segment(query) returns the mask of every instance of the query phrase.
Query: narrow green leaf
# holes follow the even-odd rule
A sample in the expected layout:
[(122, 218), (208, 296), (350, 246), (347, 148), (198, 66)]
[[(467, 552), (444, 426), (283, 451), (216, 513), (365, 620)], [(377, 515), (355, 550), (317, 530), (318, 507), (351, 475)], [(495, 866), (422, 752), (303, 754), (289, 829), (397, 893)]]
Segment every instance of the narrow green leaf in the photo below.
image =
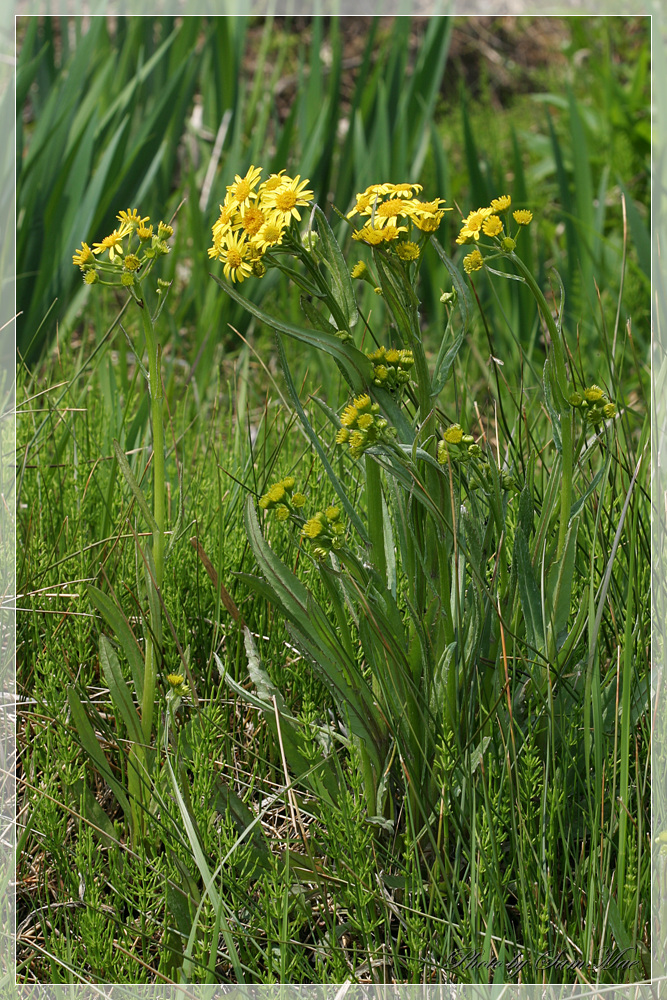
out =
[(575, 563), (577, 533), (579, 521), (577, 517), (570, 521), (567, 533), (563, 552), (560, 561), (551, 566), (547, 579), (547, 624), (552, 627), (555, 640), (557, 641), (559, 634), (566, 628), (571, 608), (572, 586)]
[(528, 643), (538, 651), (543, 651), (545, 646), (541, 597), (533, 572), (527, 540), (522, 530), (518, 529), (515, 536), (514, 549), (514, 559), (517, 565), (517, 577), (521, 603), (526, 624), (526, 631)]
[(268, 314), (238, 292), (232, 285), (212, 274), (212, 278), (231, 298), (268, 327), (285, 334), (316, 349), (321, 350), (335, 358), (340, 364), (354, 393), (361, 393), (370, 382), (372, 367), (371, 362), (357, 349), (351, 345), (345, 344), (334, 335), (289, 324)]
[(143, 695), (144, 661), (141, 649), (127, 620), (118, 606), (103, 592), (92, 585), (88, 585), (87, 592), (91, 601), (100, 613), (113, 634), (120, 644), (129, 662), (137, 696), (140, 702)]
[(132, 814), (129, 802), (123, 788), (116, 778), (112, 769), (104, 753), (101, 748), (77, 691), (70, 685), (67, 690), (67, 696), (72, 718), (82, 746), (97, 769), (99, 773), (109, 785), (122, 809), (128, 822), (132, 823)]
[(343, 255), (326, 218), (320, 208), (316, 204), (314, 214), (326, 264), (331, 275), (334, 296), (347, 322), (348, 329), (352, 328), (358, 320), (358, 311), (350, 273)]
[(130, 693), (127, 683), (123, 677), (118, 659), (112, 645), (105, 635), (101, 635), (99, 645), (99, 653), (101, 666), (114, 703), (127, 729), (130, 740), (135, 744), (143, 745), (143, 735), (140, 720)]

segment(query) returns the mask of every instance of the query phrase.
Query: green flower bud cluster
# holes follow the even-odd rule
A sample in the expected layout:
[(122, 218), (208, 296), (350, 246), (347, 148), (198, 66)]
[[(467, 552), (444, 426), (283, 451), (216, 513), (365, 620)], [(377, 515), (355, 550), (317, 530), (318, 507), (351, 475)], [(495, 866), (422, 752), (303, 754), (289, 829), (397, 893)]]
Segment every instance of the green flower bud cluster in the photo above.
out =
[(357, 397), (344, 410), (341, 419), (342, 426), (337, 435), (336, 440), (337, 444), (349, 444), (350, 453), (354, 459), (359, 458), (367, 448), (379, 443), (388, 443), (396, 433), (395, 428), (390, 427), (386, 420), (378, 415), (380, 408), (378, 404), (372, 403), (369, 394), (364, 394)]
[(260, 509), (274, 511), (278, 521), (286, 521), (292, 513), (300, 510), (306, 504), (306, 498), (304, 494), (294, 491), (296, 482), (294, 477), (289, 476), (272, 485), (266, 493), (260, 497), (259, 504)]
[(592, 423), (597, 425), (616, 416), (617, 410), (615, 405), (598, 385), (594, 384), (580, 392), (575, 392), (570, 395), (569, 402), (575, 408), (581, 410), (584, 417)]
[(345, 538), (345, 527), (341, 519), (339, 507), (331, 505), (324, 511), (319, 511), (304, 524), (301, 533), (302, 538), (306, 539), (313, 544), (312, 552), (314, 556), (320, 559), (325, 558), (329, 551), (341, 548)]
[(388, 350), (383, 346), (374, 351), (366, 353), (367, 358), (373, 362), (373, 384), (393, 391), (401, 388), (409, 382), (410, 376), (409, 370), (414, 364), (413, 351), (406, 349), (396, 349), (392, 348)]

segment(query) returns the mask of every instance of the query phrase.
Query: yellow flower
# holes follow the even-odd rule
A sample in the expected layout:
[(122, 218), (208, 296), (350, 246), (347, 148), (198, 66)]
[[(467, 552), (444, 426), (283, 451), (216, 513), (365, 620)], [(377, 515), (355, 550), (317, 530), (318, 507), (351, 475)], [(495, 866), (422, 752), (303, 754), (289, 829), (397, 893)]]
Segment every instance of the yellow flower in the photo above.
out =
[(450, 444), (459, 444), (463, 437), (463, 432), (459, 424), (453, 424), (444, 432), (443, 437), (446, 442)]
[(341, 419), (341, 423), (343, 427), (350, 427), (355, 424), (358, 416), (358, 411), (354, 405), (348, 405), (343, 412)]
[(370, 413), (364, 413), (359, 416), (357, 421), (357, 425), (360, 430), (367, 430), (373, 425), (374, 421), (373, 415)]
[(603, 399), (604, 393), (600, 387), (595, 384), (584, 390), (584, 396), (587, 402), (597, 402)]
[(349, 429), (344, 426), (338, 431), (336, 438), (336, 444), (343, 444), (349, 442), (350, 433)]
[(491, 207), (485, 207), (470, 212), (467, 218), (463, 220), (462, 228), (456, 242), (460, 244), (468, 242), (473, 239), (478, 240), (484, 220), (494, 213)]
[(245, 235), (240, 237), (234, 233), (227, 235), (226, 244), (222, 246), (220, 257), (224, 263), (223, 271), (226, 277), (234, 282), (241, 282), (252, 273), (252, 267), (248, 259), (249, 249)]
[(149, 217), (140, 218), (137, 209), (129, 209), (125, 211), (121, 211), (117, 214), (117, 218), (126, 228), (126, 232), (137, 229), (150, 221)]
[(533, 216), (531, 211), (527, 210), (518, 210), (513, 212), (513, 217), (519, 225), (528, 225), (532, 220)]
[(230, 201), (240, 208), (249, 206), (251, 200), (257, 197), (254, 189), (261, 175), (262, 168), (256, 168), (251, 165), (243, 179), (240, 175), (236, 174), (232, 185), (227, 186), (227, 190), (231, 197)]
[(362, 412), (371, 408), (371, 400), (369, 394), (362, 394), (354, 399), (354, 405), (358, 411)]
[(291, 499), (292, 506), (296, 509), (301, 509), (305, 504), (307, 499), (305, 495), (299, 492), (294, 493)]
[(167, 679), (171, 687), (180, 687), (184, 682), (184, 676), (180, 674), (175, 674), (171, 673), (167, 675)]
[(407, 228), (404, 226), (397, 226), (393, 224), (387, 224), (381, 231), (383, 235), (383, 241), (388, 242), (396, 240), (398, 237), (400, 232), (407, 232)]
[(83, 242), (82, 243), (81, 249), (76, 251), (73, 256), (73, 264), (80, 267), (82, 270), (87, 266), (91, 266), (95, 263), (95, 259), (93, 253), (87, 243)]
[(138, 236), (141, 241), (145, 241), (152, 238), (153, 234), (153, 228), (152, 224), (148, 226), (142, 225), (138, 227), (136, 231)]
[(122, 241), (123, 235), (120, 231), (114, 230), (110, 235), (106, 237), (99, 243), (93, 244), (93, 254), (101, 254), (107, 249), (109, 253), (109, 260), (113, 261), (116, 255), (121, 256), (123, 255)]
[(474, 271), (480, 270), (483, 266), (484, 262), (483, 257), (479, 250), (475, 249), (469, 254), (464, 257), (463, 263), (464, 269), (468, 274)]
[(482, 225), (482, 230), (485, 235), (491, 237), (497, 236), (503, 232), (503, 225), (500, 219), (495, 214), (484, 221)]
[(381, 228), (388, 222), (396, 225), (398, 217), (410, 214), (411, 202), (400, 198), (394, 198), (380, 203), (375, 208), (374, 220), (376, 226)]
[(354, 267), (351, 272), (351, 277), (354, 279), (362, 277), (366, 272), (367, 268), (365, 263), (363, 261), (359, 261)]
[(303, 537), (312, 538), (318, 537), (323, 532), (323, 525), (320, 519), (321, 515), (320, 514), (308, 520), (302, 529), (301, 533)]
[(260, 230), (266, 221), (265, 213), (256, 205), (252, 205), (246, 208), (241, 217), (242, 226), (246, 233), (251, 237), (257, 236)]
[(266, 205), (273, 209), (275, 213), (274, 218), (284, 226), (288, 226), (292, 217), (301, 222), (301, 216), (297, 208), (308, 206), (313, 198), (313, 192), (306, 189), (309, 180), (300, 181), (300, 174), (293, 179), (286, 179), (281, 185), (265, 194), (264, 199)]
[(134, 254), (127, 254), (124, 259), (124, 267), (126, 271), (130, 272), (134, 272), (138, 270), (141, 266), (141, 260)]
[(374, 227), (370, 225), (367, 225), (362, 228), (352, 233), (352, 239), (358, 241), (362, 241), (372, 246), (378, 245), (383, 242), (385, 237), (382, 229)]
[(214, 240), (222, 237), (231, 229), (238, 229), (240, 226), (240, 219), (238, 215), (237, 207), (230, 195), (228, 194), (223, 205), (220, 205), (220, 214), (212, 228)]
[(273, 191), (285, 181), (289, 181), (291, 178), (283, 177), (284, 169), (277, 174), (271, 174), (267, 180), (260, 185), (259, 192), (260, 196), (267, 192)]
[(491, 206), (494, 212), (500, 212), (509, 208), (511, 204), (511, 197), (508, 195), (503, 195), (491, 200)]
[(399, 258), (405, 261), (412, 261), (418, 259), (420, 254), (418, 245), (411, 241), (403, 241), (396, 245), (396, 253)]
[(253, 240), (254, 245), (263, 253), (270, 247), (282, 242), (284, 227), (276, 218), (265, 222)]
[(289, 508), (284, 504), (278, 504), (275, 511), (276, 517), (278, 521), (284, 521), (288, 519), (290, 514)]
[(396, 196), (410, 198), (413, 193), (416, 194), (422, 191), (422, 186), (419, 184), (412, 184), (408, 183), (396, 184), (387, 183), (382, 186), (387, 194), (392, 194)]
[(158, 237), (160, 240), (164, 240), (172, 236), (174, 232), (174, 230), (172, 226), (161, 221), (158, 225)]

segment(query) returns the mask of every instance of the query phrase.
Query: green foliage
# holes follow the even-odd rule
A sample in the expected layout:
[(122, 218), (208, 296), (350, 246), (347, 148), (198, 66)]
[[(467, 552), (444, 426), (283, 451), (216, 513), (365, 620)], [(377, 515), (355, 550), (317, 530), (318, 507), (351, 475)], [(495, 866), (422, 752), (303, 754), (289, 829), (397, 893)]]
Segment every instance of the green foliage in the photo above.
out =
[[(66, 22), (25, 20), (19, 98), (33, 103), (19, 179), (21, 205), (44, 215), (41, 239), (19, 218), (22, 269), (43, 268), (47, 252), (61, 263), (41, 274), (23, 347), (32, 339), (56, 293), (68, 315), (50, 354), (52, 312), (35, 341), (34, 370), (19, 369), (19, 684), (27, 699), (19, 711), (18, 977), (19, 981), (218, 982), (574, 982), (581, 956), (628, 953), (645, 963), (650, 940), (649, 497), (646, 371), (641, 326), (646, 314), (641, 244), (645, 227), (645, 50), (636, 24), (633, 44), (608, 18), (569, 20), (570, 59), (584, 46), (604, 86), (586, 89), (584, 68), (558, 91), (547, 69), (530, 119), (487, 108), (467, 91), (448, 108), (446, 142), (439, 133), (438, 97), (452, 30), (450, 18), (432, 18), (409, 57), (410, 19), (372, 23), (352, 86), (346, 89), (342, 23), (312, 20), (306, 46), (295, 44), (287, 20), (158, 18), (154, 28), (121, 19), (115, 36), (103, 18), (71, 47)], [(437, 241), (424, 240), (418, 271), (384, 250), (362, 250), (372, 281), (349, 280), (348, 223), (322, 210), (312, 217), (322, 257), (299, 257), (311, 295), (275, 274), (239, 288), (207, 277), (211, 216), (235, 175), (270, 149), (272, 170), (286, 166), (309, 177), (323, 210), (331, 190), (340, 209), (377, 177), (414, 181), (468, 210), (505, 191), (536, 216), (517, 251), (537, 286), (509, 279), (510, 257), (468, 280), (459, 273), (458, 218), (446, 214)], [(159, 599), (142, 556), (155, 528), (146, 492), (151, 470), (150, 402), (142, 382), (137, 321), (111, 297), (72, 300), (73, 248), (111, 228), (116, 211), (131, 204), (166, 218), (187, 193), (163, 274), (174, 286), (160, 322), (165, 413), (165, 564)], [(346, 406), (395, 428), (357, 457), (336, 441)], [(384, 343), (414, 351), (409, 381), (390, 390), (374, 383), (370, 353)], [(147, 640), (160, 649), (152, 739), (140, 731)], [(282, 522), (260, 502), (274, 484), (294, 477), (306, 500)], [(567, 397), (597, 383), (617, 414), (597, 425)], [(646, 967), (583, 969), (594, 983), (634, 982)], [(270, 94), (292, 69), (298, 93), (284, 115)], [(623, 248), (619, 191), (625, 190), (630, 246)], [(229, 350), (227, 320), (243, 333), (242, 347)], [(617, 176), (607, 167), (604, 136), (613, 144)], [(545, 277), (552, 262), (563, 272), (563, 287)], [(498, 142), (481, 142), (490, 116)], [(200, 126), (190, 118), (195, 97), (203, 110)], [(179, 101), (162, 99), (177, 77)], [(141, 850), (128, 835), (142, 826)], [(244, 46), (257, 57), (247, 73)], [(151, 144), (160, 122), (166, 142)]]

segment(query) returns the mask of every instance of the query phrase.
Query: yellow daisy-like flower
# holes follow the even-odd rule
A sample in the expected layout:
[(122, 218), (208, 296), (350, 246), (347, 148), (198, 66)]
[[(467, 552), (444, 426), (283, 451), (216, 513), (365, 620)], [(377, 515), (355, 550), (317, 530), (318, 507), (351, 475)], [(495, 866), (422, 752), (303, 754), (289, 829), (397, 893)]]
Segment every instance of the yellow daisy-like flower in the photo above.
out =
[(343, 427), (339, 429), (336, 438), (336, 444), (342, 444), (349, 442), (350, 432), (347, 427)]
[(256, 237), (262, 227), (267, 220), (264, 212), (255, 203), (243, 211), (241, 218), (242, 227), (249, 237)]
[(237, 206), (229, 194), (228, 194), (223, 205), (220, 205), (220, 215), (213, 225), (212, 230), (214, 239), (222, 237), (231, 230), (239, 228), (241, 224)]
[(278, 219), (269, 219), (262, 226), (252, 241), (262, 254), (270, 247), (282, 242), (284, 227)]
[(128, 227), (128, 231), (137, 229), (144, 226), (144, 224), (150, 221), (149, 217), (140, 218), (137, 209), (129, 209), (125, 211), (121, 210), (117, 215), (117, 219), (125, 226)]
[(393, 224), (387, 224), (381, 231), (383, 235), (383, 242), (390, 242), (396, 240), (401, 232), (407, 232), (407, 227), (403, 226), (397, 226)]
[(249, 259), (249, 247), (245, 235), (240, 237), (234, 233), (230, 233), (222, 247), (220, 257), (224, 264), (223, 271), (226, 277), (234, 282), (241, 282), (252, 273), (252, 267)]
[(363, 242), (372, 246), (376, 246), (383, 242), (385, 238), (384, 231), (380, 228), (376, 228), (370, 225), (366, 225), (352, 234), (352, 239)]
[(230, 201), (240, 208), (248, 207), (251, 200), (257, 197), (254, 189), (261, 175), (262, 168), (255, 168), (252, 164), (243, 178), (237, 174), (232, 185), (227, 186), (227, 191), (231, 197)]
[(139, 226), (136, 231), (139, 238), (142, 242), (152, 238), (153, 234), (153, 228), (152, 224), (148, 226)]
[(503, 231), (503, 224), (497, 215), (492, 215), (482, 223), (482, 231), (486, 236), (493, 237), (500, 235)]
[(396, 245), (396, 253), (399, 258), (405, 261), (412, 261), (418, 259), (420, 254), (419, 248), (417, 244), (411, 241), (403, 241)]
[(358, 411), (363, 412), (371, 407), (371, 400), (369, 395), (366, 393), (357, 397), (353, 400), (354, 406)]
[(363, 261), (359, 261), (354, 267), (351, 272), (351, 278), (356, 279), (362, 277), (366, 273), (367, 269), (366, 265)]
[(456, 242), (460, 244), (479, 239), (480, 234), (484, 220), (494, 213), (492, 207), (485, 207), (470, 212), (467, 218), (463, 220), (462, 228)]
[(183, 675), (170, 673), (167, 677), (170, 686), (174, 688), (179, 687), (184, 684), (185, 679)]
[(477, 249), (474, 249), (471, 253), (464, 257), (463, 263), (464, 269), (468, 274), (474, 271), (480, 270), (483, 266), (484, 262), (481, 252)]
[(279, 221), (284, 226), (288, 226), (292, 218), (301, 221), (301, 216), (297, 207), (306, 207), (312, 202), (313, 192), (307, 189), (308, 180), (306, 179), (300, 182), (300, 174), (293, 179), (285, 179), (284, 183), (272, 191), (265, 193), (264, 198), (266, 205), (274, 210), (274, 219)]
[(284, 504), (278, 504), (275, 510), (276, 517), (278, 521), (284, 521), (288, 519), (290, 515), (289, 508)]
[(292, 179), (285, 176), (283, 176), (285, 172), (283, 168), (278, 174), (271, 174), (267, 180), (261, 184), (258, 192), (261, 196), (266, 192), (270, 192), (274, 190), (284, 183)]
[(291, 499), (292, 506), (296, 509), (300, 509), (306, 504), (307, 500), (306, 496), (299, 492), (294, 493)]
[(587, 402), (598, 402), (603, 398), (604, 394), (603, 390), (595, 384), (584, 390), (584, 396)]
[(511, 205), (511, 196), (507, 195), (503, 195), (491, 200), (491, 207), (495, 213), (508, 209)]
[(93, 244), (93, 254), (100, 254), (107, 250), (109, 253), (109, 260), (113, 261), (116, 255), (123, 256), (122, 240), (124, 235), (121, 231), (115, 230), (99, 243)]
[(374, 214), (375, 226), (381, 228), (387, 223), (392, 223), (396, 225), (399, 216), (405, 216), (410, 214), (411, 202), (405, 199), (399, 198), (392, 198), (376, 205)]
[(73, 256), (73, 264), (80, 267), (82, 270), (87, 266), (92, 266), (95, 262), (95, 258), (91, 249), (87, 243), (83, 242), (82, 243), (81, 249), (76, 251)]
[(367, 430), (372, 426), (374, 422), (374, 416), (370, 413), (362, 413), (358, 418), (357, 423), (357, 427), (361, 430)]
[(174, 231), (172, 226), (161, 221), (160, 221), (158, 225), (158, 239), (165, 240), (173, 235)]
[(528, 225), (532, 220), (533, 216), (531, 211), (527, 210), (518, 210), (513, 212), (513, 217), (516, 222), (520, 225)]
[(383, 186), (386, 194), (392, 194), (399, 197), (411, 198), (413, 194), (417, 194), (423, 190), (422, 185), (418, 184), (403, 183), (395, 184), (388, 183)]

